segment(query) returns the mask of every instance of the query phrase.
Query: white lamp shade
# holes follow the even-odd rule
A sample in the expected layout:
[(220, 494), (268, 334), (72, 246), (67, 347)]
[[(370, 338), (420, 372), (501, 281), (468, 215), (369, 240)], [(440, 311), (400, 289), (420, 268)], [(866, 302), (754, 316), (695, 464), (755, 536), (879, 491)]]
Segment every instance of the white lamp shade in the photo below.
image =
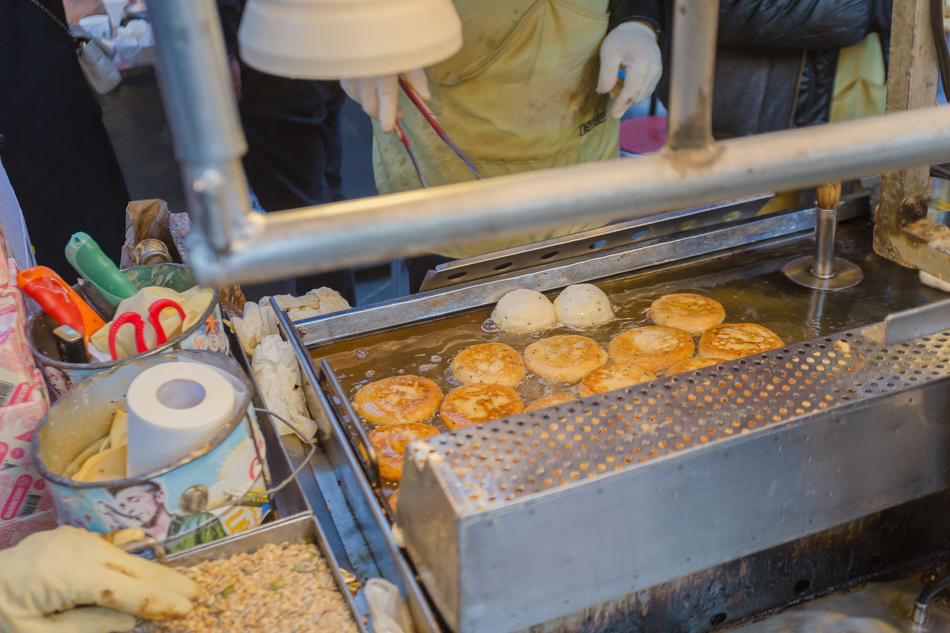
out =
[(241, 58), (250, 66), (270, 74), (306, 79), (332, 79), (365, 77), (398, 73), (428, 66), (448, 58), (461, 48), (462, 40), (461, 22), (451, 0), (248, 0), (238, 33)]

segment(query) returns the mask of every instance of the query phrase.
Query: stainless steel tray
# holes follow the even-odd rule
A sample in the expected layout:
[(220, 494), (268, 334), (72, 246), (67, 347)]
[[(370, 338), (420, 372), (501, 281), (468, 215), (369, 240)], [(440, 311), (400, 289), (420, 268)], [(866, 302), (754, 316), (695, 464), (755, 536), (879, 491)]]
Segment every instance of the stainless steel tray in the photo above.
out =
[[(931, 430), (935, 414), (950, 413), (950, 404), (940, 395), (942, 342), (912, 350), (892, 366), (869, 363), (846, 368), (846, 377), (864, 367), (861, 389), (873, 389), (867, 398), (841, 393), (794, 368), (774, 367), (775, 358), (746, 359), (684, 377), (658, 380), (645, 387), (586, 401), (568, 414), (577, 425), (617, 431), (618, 414), (636, 407), (641, 428), (624, 429), (640, 462), (609, 475), (607, 455), (584, 460), (539, 454), (524, 431), (547, 432), (536, 424), (562, 424), (561, 419), (539, 421), (537, 414), (520, 416), (471, 431), (439, 436), (413, 454), (418, 467), (405, 467), (398, 519), (420, 576), (450, 628), (461, 631), (506, 631), (538, 626), (538, 631), (621, 630), (642, 618), (636, 601), (660, 582), (672, 587), (682, 579), (784, 542), (814, 541), (823, 530), (948, 487), (947, 456), (929, 445), (942, 446), (943, 430)], [(601, 286), (675, 292), (700, 285), (741, 284), (767, 280), (742, 298), (765, 303), (785, 321), (805, 323), (782, 364), (805, 365), (846, 359), (827, 355), (836, 334), (882, 320), (890, 312), (939, 300), (944, 295), (920, 285), (915, 273), (884, 261), (872, 254), (867, 223), (859, 219), (841, 228), (840, 253), (865, 267), (869, 280), (853, 294), (827, 295), (783, 284), (780, 269), (787, 260), (809, 250), (805, 231), (783, 235), (743, 248), (708, 252), (708, 235), (693, 236), (702, 249), (685, 248), (693, 262), (650, 269), (650, 257), (638, 259), (640, 272), (612, 278)], [(464, 312), (477, 322), (488, 297), (510, 289), (511, 280), (482, 282), (296, 324), (308, 343), (299, 350), (302, 365), (312, 365), (308, 357), (364, 349), (383, 341), (424, 335), (441, 325), (418, 317), (431, 307), (431, 318)], [(829, 471), (800, 483), (803, 466), (788, 455), (856, 468), (849, 476), (865, 475), (860, 455), (840, 454), (844, 440), (890, 462), (861, 481), (844, 480), (827, 500)], [(569, 474), (555, 481), (516, 465), (500, 446), (519, 438), (532, 466), (553, 474), (556, 460)], [(873, 432), (896, 435), (922, 455), (909, 460), (873, 444)], [(349, 458), (338, 466), (360, 481), (364, 500), (374, 495), (352, 447), (341, 442)], [(340, 417), (324, 392), (313, 394), (329, 424), (342, 429)], [(743, 506), (762, 507), (766, 522), (733, 524)], [(764, 470), (767, 487), (757, 480), (746, 486), (750, 465)], [(643, 512), (624, 516), (623, 500), (640, 503)], [(559, 272), (552, 268), (539, 276), (553, 287)], [(732, 622), (716, 615), (701, 631)], [(672, 430), (681, 416), (688, 416), (689, 429)], [(718, 473), (722, 480), (704, 483), (705, 473)], [(609, 267), (608, 276), (629, 269), (630, 265)], [(884, 378), (906, 372), (906, 383)], [(893, 415), (904, 406), (913, 420)], [(827, 453), (816, 451), (818, 437), (826, 443)], [(373, 510), (384, 526), (383, 510), (378, 503)], [(883, 353), (850, 332), (877, 356)], [(518, 476), (511, 490), (501, 479)], [(766, 497), (750, 500), (746, 488)], [(679, 501), (662, 506), (666, 493)], [(936, 373), (920, 378), (925, 366)], [(910, 370), (901, 363), (924, 363)], [(749, 535), (754, 525), (766, 533)], [(773, 394), (800, 400), (778, 401)], [(706, 495), (687, 494), (694, 486)], [(789, 455), (776, 447), (789, 444)], [(517, 275), (516, 285), (531, 275)], [(607, 504), (609, 484), (615, 494)]]
[(191, 549), (169, 557), (167, 561), (168, 565), (179, 568), (188, 567), (207, 561), (224, 559), (238, 554), (255, 552), (267, 544), (296, 543), (312, 543), (317, 545), (327, 560), (340, 591), (349, 607), (355, 623), (362, 633), (369, 633), (372, 629), (367, 624), (355, 601), (334, 553), (326, 545), (327, 539), (320, 526), (309, 511), (304, 513), (273, 522), (255, 530)]

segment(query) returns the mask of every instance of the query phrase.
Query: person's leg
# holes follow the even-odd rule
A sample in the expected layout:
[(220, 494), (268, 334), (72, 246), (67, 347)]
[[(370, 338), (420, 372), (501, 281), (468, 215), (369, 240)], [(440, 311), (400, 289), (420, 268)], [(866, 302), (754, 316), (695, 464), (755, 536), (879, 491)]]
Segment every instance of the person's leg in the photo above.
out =
[[(246, 92), (241, 104), (242, 121), (249, 149), (243, 160), (248, 180), (262, 207), (269, 212), (327, 203), (333, 200), (333, 187), (340, 189), (339, 167), (341, 163), (338, 116), (344, 95), (335, 82), (300, 81), (273, 77), (252, 71), (244, 73)], [(338, 291), (351, 305), (355, 305), (355, 285), (351, 269), (300, 277), (296, 281), (296, 293), (303, 294), (311, 289), (326, 286)], [(328, 170), (336, 172), (329, 179), (335, 186), (328, 185)], [(263, 99), (274, 99), (269, 103), (263, 103)]]
[(345, 94), (337, 81), (320, 82), (322, 88), (326, 93), (326, 117), (325, 121), (326, 133), (326, 145), (324, 154), (326, 158), (325, 171), (325, 178), (332, 202), (343, 201), (345, 197), (343, 190), (342, 168), (343, 160), (342, 129), (342, 117), (341, 112), (346, 99)]

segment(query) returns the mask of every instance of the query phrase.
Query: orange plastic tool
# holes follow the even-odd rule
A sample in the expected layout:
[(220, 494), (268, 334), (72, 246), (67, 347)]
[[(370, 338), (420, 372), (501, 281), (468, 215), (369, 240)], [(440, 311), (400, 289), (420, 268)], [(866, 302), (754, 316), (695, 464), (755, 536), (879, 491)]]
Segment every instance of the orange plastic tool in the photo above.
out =
[(45, 266), (38, 266), (21, 271), (17, 276), (17, 284), (24, 293), (39, 304), (43, 311), (50, 315), (59, 326), (68, 325), (81, 334), (87, 342), (96, 331), (105, 325), (104, 321), (57, 273)]

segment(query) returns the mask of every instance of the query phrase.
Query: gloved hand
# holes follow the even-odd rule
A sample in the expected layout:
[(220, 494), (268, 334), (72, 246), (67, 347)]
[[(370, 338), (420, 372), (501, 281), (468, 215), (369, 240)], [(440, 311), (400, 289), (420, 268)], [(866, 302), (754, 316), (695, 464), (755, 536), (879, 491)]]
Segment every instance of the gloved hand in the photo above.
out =
[[(396, 118), (401, 115), (398, 105), (400, 88), (397, 75), (389, 75), (376, 77), (353, 79), (341, 79), (341, 86), (348, 96), (361, 105), (366, 113), (379, 121), (383, 132), (389, 133), (395, 129)], [(403, 74), (407, 82), (419, 95), (425, 101), (431, 99), (427, 77), (424, 70), (416, 69)]]
[[(662, 72), (662, 61), (656, 35), (651, 27), (642, 22), (630, 22), (619, 25), (608, 34), (601, 46), (600, 55), (600, 70), (597, 92), (603, 94), (610, 92), (622, 80), (622, 89), (612, 105), (609, 113), (612, 118), (619, 119), (630, 106), (647, 98), (651, 95), (659, 80)], [(623, 67), (626, 74), (624, 79), (619, 79), (619, 72)]]
[(197, 595), (198, 587), (193, 581), (166, 567), (125, 553), (98, 535), (76, 528), (63, 526), (54, 530), (31, 535), (14, 547), (0, 552), (0, 631), (14, 633), (102, 633), (131, 630), (136, 622), (133, 615), (153, 619), (183, 616), (192, 609), (191, 599)]

